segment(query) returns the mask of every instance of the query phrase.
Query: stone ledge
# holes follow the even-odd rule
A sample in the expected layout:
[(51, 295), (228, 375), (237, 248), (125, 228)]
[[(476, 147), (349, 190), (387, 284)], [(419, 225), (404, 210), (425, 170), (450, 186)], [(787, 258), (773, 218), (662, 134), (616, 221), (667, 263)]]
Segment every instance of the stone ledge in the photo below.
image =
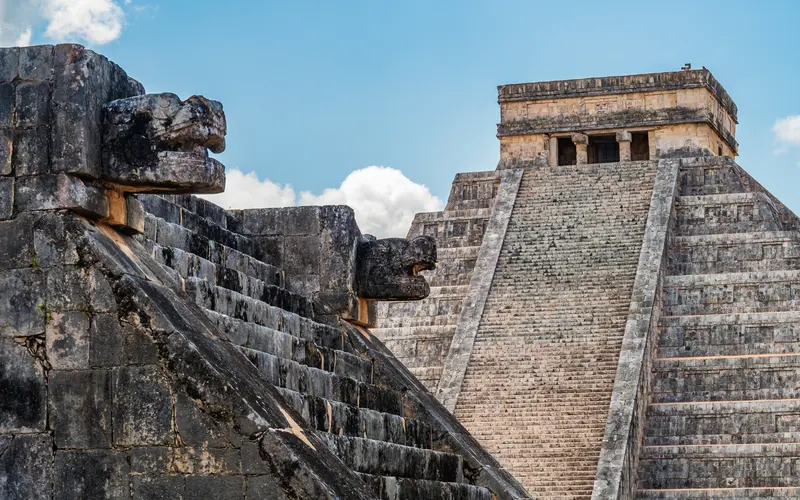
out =
[(512, 84), (498, 86), (498, 103), (506, 102), (549, 99), (584, 96), (604, 95), (636, 92), (659, 91), (686, 88), (707, 88), (719, 101), (736, 121), (738, 110), (736, 105), (722, 86), (706, 68), (698, 70), (654, 73), (618, 76), (599, 77), (565, 80)]

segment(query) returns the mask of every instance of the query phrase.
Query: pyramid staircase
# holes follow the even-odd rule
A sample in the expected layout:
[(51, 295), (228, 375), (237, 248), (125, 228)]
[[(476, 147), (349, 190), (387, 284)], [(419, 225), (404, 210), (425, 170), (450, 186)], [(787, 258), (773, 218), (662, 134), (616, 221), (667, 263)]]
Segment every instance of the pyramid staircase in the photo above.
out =
[(345, 331), (314, 321), (312, 306), (308, 298), (290, 291), (283, 272), (269, 263), (269, 255), (262, 255), (250, 240), (228, 229), (227, 213), (215, 206), (192, 196), (141, 196), (147, 212), (145, 235), (139, 239), (153, 257), (172, 273), (180, 276), (184, 289), (237, 348), (253, 363), (264, 378), (279, 389), (285, 400), (318, 434), (333, 453), (364, 480), (378, 498), (389, 500), (436, 498), (452, 500), (488, 500), (495, 498), (488, 489), (470, 483), (472, 472), (461, 455), (445, 450), (437, 450), (437, 430), (410, 415), (412, 406), (403, 392), (380, 382), (374, 360), (363, 355)]
[(664, 307), (653, 368), (652, 397), (647, 412), (643, 451), (640, 457), (638, 499), (725, 498), (729, 499), (800, 497), (800, 238), (796, 218), (734, 163), (722, 159), (716, 162), (684, 162), (676, 206), (676, 224), (668, 241), (668, 267), (663, 286)]

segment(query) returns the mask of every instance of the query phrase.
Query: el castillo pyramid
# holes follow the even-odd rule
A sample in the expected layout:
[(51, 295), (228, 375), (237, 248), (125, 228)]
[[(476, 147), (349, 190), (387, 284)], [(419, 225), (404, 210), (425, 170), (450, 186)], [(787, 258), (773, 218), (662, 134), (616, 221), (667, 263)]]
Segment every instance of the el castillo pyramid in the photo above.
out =
[(208, 153), (224, 151), (227, 124), (222, 104), (204, 97), (151, 94), (110, 60), (77, 44), (0, 49), (0, 499), (237, 499), (498, 500), (532, 498), (746, 498), (800, 496), (797, 355), (800, 243), (795, 216), (734, 163), (736, 106), (707, 70), (500, 86), (500, 161), (496, 171), (458, 174), (444, 212), (418, 215), (406, 238), (377, 239), (361, 233), (349, 206), (225, 210), (193, 195), (224, 191), (225, 167)]
[(723, 498), (800, 497), (800, 239), (798, 218), (735, 162), (737, 107), (707, 69), (675, 72), (510, 85), (498, 87), (500, 160), (496, 171), (457, 174), (444, 212), (418, 214), (407, 236), (430, 235), (438, 244), (437, 270), (425, 273), (431, 284), (431, 295), (423, 301), (382, 303), (379, 310), (379, 329), (373, 330), (454, 415), (536, 498)]

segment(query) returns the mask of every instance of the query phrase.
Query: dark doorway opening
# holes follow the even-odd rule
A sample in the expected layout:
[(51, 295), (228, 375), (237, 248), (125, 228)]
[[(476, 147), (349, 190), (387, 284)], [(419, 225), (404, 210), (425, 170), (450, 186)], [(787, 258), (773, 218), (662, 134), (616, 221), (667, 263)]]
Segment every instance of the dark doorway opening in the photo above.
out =
[(589, 136), (588, 149), (588, 163), (606, 163), (619, 162), (620, 156), (619, 146), (615, 135), (599, 135), (597, 136)]
[(575, 145), (571, 139), (572, 138), (557, 138), (558, 156), (558, 165), (576, 165), (577, 153)]
[(633, 132), (631, 135), (631, 161), (644, 161), (649, 160), (649, 140), (647, 132)]

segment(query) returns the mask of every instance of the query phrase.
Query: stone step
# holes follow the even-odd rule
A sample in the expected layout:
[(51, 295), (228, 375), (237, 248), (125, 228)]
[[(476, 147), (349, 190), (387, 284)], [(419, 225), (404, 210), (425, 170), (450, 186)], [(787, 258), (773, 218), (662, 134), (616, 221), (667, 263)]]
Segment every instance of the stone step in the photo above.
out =
[(346, 339), (346, 335), (340, 330), (296, 315), (273, 307), (274, 317), (270, 316), (269, 327), (250, 322), (246, 322), (205, 308), (204, 311), (210, 320), (215, 323), (231, 342), (243, 346), (249, 344), (258, 350), (267, 350), (259, 346), (281, 341), (275, 337), (278, 332), (312, 342), (318, 346), (339, 351), (355, 354), (355, 350)]
[(675, 237), (669, 242), (668, 259), (669, 274), (679, 275), (684, 274), (701, 274), (800, 269), (800, 235), (795, 231), (781, 231), (779, 232), (747, 233), (733, 233)]
[[(271, 369), (278, 370), (274, 377), (279, 377), (280, 383), (275, 384), (305, 393), (308, 382), (313, 379), (318, 379), (324, 376), (315, 372), (322, 372), (326, 374), (334, 374), (340, 377), (350, 378), (354, 381), (369, 384), (372, 380), (372, 361), (359, 360), (355, 362), (351, 359), (344, 360), (344, 356), (335, 362), (331, 363), (322, 360), (320, 355), (310, 356), (300, 362), (284, 357), (245, 346), (237, 346), (250, 358), (258, 357), (258, 364), (268, 364)], [(304, 353), (298, 353), (301, 357), (307, 355)], [(274, 380), (271, 376), (270, 380)]]
[(664, 316), (672, 316), (750, 312), (771, 312), (800, 310), (800, 270), (774, 271), (671, 276), (664, 277)]
[(401, 478), (406, 478), (457, 483), (464, 483), (463, 460), (461, 456), (454, 454), (355, 437), (334, 435), (329, 433), (320, 433), (319, 438), (326, 442), (330, 450), (350, 468), (356, 472), (374, 475)]
[(766, 488), (720, 488), (698, 489), (648, 489), (638, 490), (636, 499), (692, 499), (715, 500), (740, 500), (758, 498), (791, 498), (800, 497), (800, 488), (788, 487), (770, 487)]
[(676, 234), (683, 236), (704, 234), (770, 232), (783, 231), (779, 215), (773, 203), (766, 194), (759, 192), (720, 194), (700, 196), (678, 196), (675, 205), (677, 220)]
[[(144, 237), (137, 237), (141, 244), (149, 251), (151, 255), (161, 263), (180, 270), (185, 269), (185, 274), (206, 277), (218, 275), (216, 269), (210, 270), (210, 265), (223, 269), (236, 271), (249, 277), (255, 278), (270, 284), (274, 284), (286, 287), (285, 278), (282, 270), (239, 251), (214, 241), (205, 241), (200, 243), (184, 244), (180, 246), (171, 246), (179, 243), (182, 238), (165, 238), (163, 230), (161, 243), (156, 242), (156, 234), (148, 234)], [(183, 235), (190, 240), (194, 240), (190, 233)], [(155, 218), (148, 214), (148, 221)], [(202, 252), (196, 255), (193, 251)], [(175, 230), (182, 231), (186, 228)]]
[(378, 321), (378, 325), (380, 329), (410, 328), (436, 326), (440, 326), (445, 327), (458, 325), (459, 314), (436, 315), (432, 315), (379, 317)]
[(726, 401), (719, 402), (650, 404), (647, 411), (647, 422), (645, 428), (645, 446), (685, 445), (770, 443), (800, 443), (800, 399), (794, 400)]
[(381, 412), (297, 392), (281, 388), (279, 390), (290, 405), (315, 429), (333, 434), (357, 437), (428, 449), (432, 446), (431, 428), (424, 422), (394, 414)]
[(419, 500), (426, 499), (449, 500), (493, 500), (497, 498), (488, 489), (468, 484), (381, 476), (377, 476), (366, 474), (358, 474), (378, 496), (379, 500)]
[(417, 213), (414, 218), (413, 224), (428, 224), (438, 222), (453, 221), (461, 219), (488, 219), (491, 215), (491, 208), (466, 208), (464, 209), (458, 209), (446, 210), (439, 212), (429, 212)]
[(266, 287), (260, 297), (251, 297), (220, 286), (216, 286), (209, 282), (198, 278), (190, 277), (184, 281), (185, 291), (194, 298), (196, 303), (207, 309), (213, 310), (237, 319), (266, 326), (273, 327), (273, 316), (281, 316), (279, 311), (286, 311), (301, 317), (313, 319), (313, 312), (311, 302), (306, 298), (279, 287), (271, 286)]
[[(372, 361), (335, 347), (326, 347), (318, 344), (312, 339), (307, 339), (276, 330), (249, 323), (234, 320), (228, 317), (215, 318), (215, 322), (234, 344), (285, 359), (311, 367), (335, 373), (358, 374), (362, 377), (371, 377), (372, 369)], [(340, 336), (330, 343), (341, 344)], [(209, 312), (213, 315), (223, 316), (217, 313)]]
[(643, 448), (640, 460), (639, 481), (639, 489), (737, 488), (790, 487), (800, 486), (800, 443), (785, 444), (686, 445), (682, 446), (647, 446)]
[(775, 355), (722, 356), (675, 358), (656, 358), (653, 363), (652, 386), (653, 401), (658, 403), (679, 402), (754, 400), (765, 399), (793, 399), (800, 398), (800, 354)]
[(368, 380), (358, 380), (359, 374), (336, 373), (310, 367), (279, 357), (244, 347), (237, 348), (253, 363), (265, 379), (277, 387), (289, 390), (304, 395), (309, 395), (358, 407), (396, 415), (404, 416), (403, 395), (396, 391), (371, 384)]
[(145, 214), (145, 233), (146, 237), (153, 240), (161, 246), (178, 248), (215, 262), (214, 253), (219, 252), (219, 247), (227, 247), (252, 257), (257, 258), (255, 244), (252, 239), (222, 228), (204, 219), (197, 231), (192, 230), (181, 223), (170, 222), (165, 219), (149, 214)]
[(800, 353), (800, 311), (777, 312), (674, 316), (662, 317), (659, 322), (661, 331), (656, 358), (696, 356)]
[(729, 158), (722, 157), (721, 161), (715, 163), (709, 159), (703, 159), (702, 163), (684, 159), (679, 172), (679, 194), (684, 196), (691, 195), (704, 195), (737, 193), (750, 191), (749, 176)]
[(176, 271), (183, 279), (197, 278), (242, 294), (257, 298), (261, 297), (268, 286), (285, 287), (282, 271), (269, 265), (270, 272), (265, 273), (264, 280), (237, 270), (212, 263), (206, 259), (173, 247), (162, 247), (156, 243), (152, 243), (152, 255), (156, 261), (165, 266)]
[(228, 220), (231, 214), (223, 208), (213, 203), (193, 195), (185, 194), (178, 195), (166, 194), (139, 194), (138, 196), (146, 212), (172, 223), (181, 224), (194, 231), (202, 231), (203, 227), (198, 224), (198, 219), (203, 219), (204, 222), (212, 224), (224, 229), (228, 229)]

